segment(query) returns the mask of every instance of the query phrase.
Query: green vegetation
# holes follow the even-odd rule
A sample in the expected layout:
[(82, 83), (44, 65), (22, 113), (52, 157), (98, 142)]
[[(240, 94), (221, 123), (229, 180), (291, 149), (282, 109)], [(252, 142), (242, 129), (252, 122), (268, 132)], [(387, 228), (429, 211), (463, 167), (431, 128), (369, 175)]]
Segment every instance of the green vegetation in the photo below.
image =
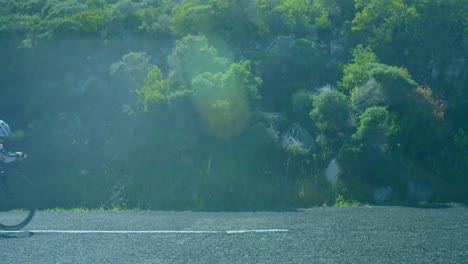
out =
[[(378, 202), (468, 202), (468, 78), (467, 61), (468, 25), (466, 0), (329, 0), (183, 0), (179, 1), (159, 0), (0, 0), (0, 118), (10, 124), (14, 132), (4, 147), (23, 150), (29, 154), (27, 162), (10, 165), (31, 177), (41, 192), (46, 208), (96, 208), (118, 210), (129, 208), (156, 209), (263, 208), (311, 206), (334, 201), (336, 207)], [(330, 178), (326, 170), (331, 160), (336, 160), (339, 171)]]
[(360, 203), (358, 201), (354, 200), (349, 200), (345, 199), (342, 195), (338, 195), (338, 196), (335, 201), (334, 206), (337, 207), (349, 207), (360, 206)]

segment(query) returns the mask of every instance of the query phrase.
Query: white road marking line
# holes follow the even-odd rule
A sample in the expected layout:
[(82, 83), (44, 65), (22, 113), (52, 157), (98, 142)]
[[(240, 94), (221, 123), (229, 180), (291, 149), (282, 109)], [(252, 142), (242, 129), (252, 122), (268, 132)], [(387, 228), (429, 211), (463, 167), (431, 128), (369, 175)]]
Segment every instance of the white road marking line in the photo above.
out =
[(0, 234), (17, 233), (24, 233), (43, 234), (47, 233), (66, 234), (234, 234), (257, 233), (266, 233), (287, 232), (290, 230), (286, 229), (254, 229), (252, 230), (237, 230), (217, 231), (203, 230), (199, 231), (195, 230), (22, 230), (10, 231), (0, 230)]
[(252, 233), (268, 233), (283, 232), (287, 232), (290, 230), (284, 229), (263, 229), (259, 230), (234, 230), (224, 231), (225, 233), (230, 234), (235, 234)]

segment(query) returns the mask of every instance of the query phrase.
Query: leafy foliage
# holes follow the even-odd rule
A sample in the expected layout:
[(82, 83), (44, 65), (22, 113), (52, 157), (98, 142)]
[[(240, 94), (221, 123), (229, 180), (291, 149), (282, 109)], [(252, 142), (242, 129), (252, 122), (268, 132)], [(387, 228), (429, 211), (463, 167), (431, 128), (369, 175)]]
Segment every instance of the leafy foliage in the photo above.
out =
[(358, 45), (353, 51), (353, 59), (351, 63), (345, 65), (343, 71), (343, 76), (342, 80), (338, 83), (338, 87), (347, 94), (351, 93), (356, 89), (362, 86), (369, 80), (370, 76), (370, 70), (373, 63), (378, 63), (377, 57), (372, 51), (369, 47), (364, 48), (362, 45)]
[(249, 105), (259, 98), (258, 91), (261, 81), (258, 77), (253, 77), (249, 69), (251, 64), (247, 61), (232, 64), (227, 72), (212, 74), (207, 72), (203, 74), (196, 76), (192, 81), (193, 96), (194, 102), (209, 130), (220, 136), (229, 136), (239, 133), (245, 126), (249, 118)]
[[(187, 208), (291, 206), (308, 206), (336, 199), (337, 203), (346, 202), (345, 198), (372, 201), (372, 189), (389, 186), (394, 190), (394, 201), (408, 200), (408, 183), (423, 182), (433, 187), (433, 201), (467, 201), (468, 163), (466, 145), (468, 104), (466, 55), (468, 22), (466, 1), (398, 0), (290, 0), (278, 1), (256, 0), (180, 0), (64, 0), (2, 0), (0, 4), (0, 57), (1, 117), (20, 133), (5, 145), (12, 148), (22, 148), (31, 154), (24, 170), (36, 176), (49, 207), (94, 207), (118, 202), (115, 206), (147, 208)], [(325, 167), (334, 158), (341, 169), (336, 184), (330, 185), (324, 176)], [(114, 196), (124, 185), (125, 201)]]
[(322, 131), (332, 131), (336, 133), (344, 133), (349, 125), (349, 121), (351, 109), (350, 108), (345, 95), (333, 90), (325, 91), (314, 98), (312, 111), (310, 113), (311, 117), (315, 120), (318, 128)]
[(143, 77), (147, 72), (149, 68), (150, 57), (144, 52), (130, 52), (132, 53), (125, 54), (122, 58), (122, 60), (116, 63), (112, 64), (110, 68), (110, 72), (111, 76), (123, 76), (129, 78), (132, 82), (137, 83), (143, 79)]
[(379, 44), (391, 41), (393, 36), (393, 32), (398, 28), (404, 27), (402, 28), (408, 27), (417, 20), (419, 15), (415, 7), (407, 4), (402, 0), (393, 0), (389, 1), (379, 0), (366, 1), (362, 0), (357, 0), (355, 4), (358, 11), (353, 21), (354, 26), (353, 29), (357, 31), (362, 30), (370, 31), (370, 42), (373, 44)]
[(190, 87), (191, 80), (198, 75), (206, 72), (215, 73), (224, 71), (228, 65), (227, 59), (218, 55), (218, 51), (213, 47), (208, 45), (208, 40), (203, 35), (195, 36), (189, 35), (176, 42), (176, 47), (170, 56), (168, 56), (168, 63), (171, 69), (170, 78), (172, 78), (176, 81), (178, 85), (182, 85), (185, 87)]
[(69, 19), (73, 21), (76, 21), (81, 24), (81, 30), (85, 32), (98, 32), (104, 28), (106, 24), (106, 20), (104, 16), (103, 11), (100, 9), (87, 9), (86, 11), (76, 14), (72, 15)]
[(75, 0), (63, 1), (54, 0), (50, 1), (47, 1), (47, 2), (43, 7), (41, 11), (41, 15), (47, 19), (51, 19), (56, 18), (68, 16), (81, 12), (85, 11), (88, 7), (86, 5)]
[[(324, 83), (333, 78), (333, 66), (326, 64), (326, 59), (323, 53), (317, 48), (316, 43), (306, 39), (297, 39), (290, 37), (282, 37), (274, 40), (267, 48), (262, 58), (256, 66), (261, 74), (260, 76), (263, 80), (266, 90), (263, 96), (266, 105), (270, 104), (279, 107), (283, 110), (290, 109), (290, 98), (295, 91), (319, 86)], [(275, 89), (270, 89), (267, 87), (275, 87)]]
[(316, 96), (313, 101), (313, 107), (310, 113), (310, 115), (320, 132), (316, 140), (323, 148), (323, 154), (326, 159), (331, 156), (336, 155), (344, 141), (348, 133), (349, 135), (351, 112), (351, 108), (347, 100), (346, 96), (334, 90), (330, 90), (323, 92)]
[(149, 72), (144, 82), (142, 87), (136, 90), (139, 100), (143, 106), (146, 112), (151, 105), (155, 105), (156, 107), (160, 104), (169, 102), (171, 96), (172, 84), (170, 80), (166, 80), (158, 67), (154, 66)]
[(293, 111), (294, 113), (299, 115), (304, 113), (309, 114), (310, 110), (312, 109), (313, 99), (313, 95), (314, 95), (311, 91), (305, 90), (300, 90), (298, 91), (292, 95), (292, 105)]
[(332, 24), (329, 17), (329, 12), (326, 6), (326, 1), (320, 0), (286, 0), (277, 5), (274, 10), (278, 12), (283, 22), (286, 26), (286, 31), (297, 33), (300, 35), (304, 35), (311, 31), (311, 24), (322, 30), (331, 28)]
[(359, 125), (355, 134), (355, 140), (363, 142), (364, 141), (374, 146), (381, 146), (387, 143), (387, 138), (390, 134), (389, 121), (389, 113), (385, 108), (376, 106), (367, 108), (365, 112), (360, 116)]

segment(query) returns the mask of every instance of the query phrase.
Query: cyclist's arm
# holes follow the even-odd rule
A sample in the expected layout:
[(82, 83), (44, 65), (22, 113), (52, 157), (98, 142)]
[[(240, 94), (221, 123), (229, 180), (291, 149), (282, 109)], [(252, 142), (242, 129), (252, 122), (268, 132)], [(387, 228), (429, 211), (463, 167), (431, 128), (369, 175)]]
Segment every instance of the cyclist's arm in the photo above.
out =
[(8, 152), (4, 150), (2, 145), (0, 143), (0, 161), (4, 163), (7, 163), (12, 162), (18, 159), (21, 159), (22, 153), (20, 153)]
[(3, 163), (7, 163), (12, 162), (18, 159), (18, 156), (14, 153), (9, 152), (7, 153), (1, 153), (0, 155), (0, 159)]

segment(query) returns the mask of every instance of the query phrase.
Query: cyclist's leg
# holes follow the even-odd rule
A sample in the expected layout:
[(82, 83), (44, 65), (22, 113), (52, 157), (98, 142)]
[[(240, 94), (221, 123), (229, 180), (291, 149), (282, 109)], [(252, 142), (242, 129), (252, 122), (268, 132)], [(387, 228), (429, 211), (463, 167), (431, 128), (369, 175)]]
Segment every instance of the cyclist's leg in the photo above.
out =
[(0, 167), (0, 192), (3, 194), (1, 194), (5, 200), (6, 201), (10, 200), (9, 199), (9, 189), (6, 180), (6, 174), (2, 167)]

